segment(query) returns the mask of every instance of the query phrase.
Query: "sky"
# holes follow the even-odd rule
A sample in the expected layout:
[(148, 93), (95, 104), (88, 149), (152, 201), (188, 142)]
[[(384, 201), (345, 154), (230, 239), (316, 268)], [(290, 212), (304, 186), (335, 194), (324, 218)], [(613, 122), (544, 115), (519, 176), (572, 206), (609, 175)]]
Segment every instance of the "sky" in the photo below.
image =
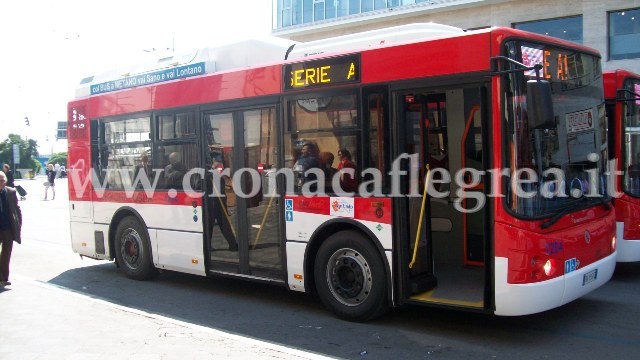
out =
[[(55, 141), (55, 131), (58, 121), (66, 121), (66, 104), (74, 98), (76, 87), (83, 78), (125, 65), (155, 61), (171, 53), (171, 48), (178, 54), (205, 47), (269, 35), (272, 28), (272, 0), (193, 0), (179, 1), (115, 0), (103, 1), (55, 0), (4, 1), (0, 18), (0, 142), (5, 140), (10, 133), (20, 134), (24, 138), (37, 139), (41, 155), (65, 150), (66, 141)], [(29, 117), (30, 126), (25, 125), (24, 117)]]

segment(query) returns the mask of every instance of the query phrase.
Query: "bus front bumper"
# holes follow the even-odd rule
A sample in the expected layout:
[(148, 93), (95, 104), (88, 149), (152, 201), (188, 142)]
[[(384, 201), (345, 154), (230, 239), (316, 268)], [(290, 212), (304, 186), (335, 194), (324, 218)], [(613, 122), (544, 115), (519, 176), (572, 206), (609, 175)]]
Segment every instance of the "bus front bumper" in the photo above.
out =
[(508, 258), (496, 257), (495, 262), (495, 314), (503, 316), (515, 316), (532, 314), (552, 309), (561, 306), (589, 293), (604, 284), (612, 277), (616, 263), (617, 251), (605, 258), (562, 276), (545, 281), (527, 284), (507, 284)]

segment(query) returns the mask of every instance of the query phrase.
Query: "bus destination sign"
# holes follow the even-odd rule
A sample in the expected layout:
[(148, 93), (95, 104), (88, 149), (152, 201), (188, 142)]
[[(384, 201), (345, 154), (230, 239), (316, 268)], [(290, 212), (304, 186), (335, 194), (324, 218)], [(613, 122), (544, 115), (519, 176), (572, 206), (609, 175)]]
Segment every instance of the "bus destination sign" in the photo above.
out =
[(283, 69), (284, 79), (284, 90), (292, 90), (321, 87), (324, 86), (349, 83), (358, 83), (360, 80), (360, 59), (358, 54), (297, 63), (284, 65)]
[(161, 82), (174, 80), (182, 78), (204, 74), (206, 65), (205, 62), (191, 64), (182, 66), (133, 76), (129, 76), (121, 79), (91, 85), (90, 90), (91, 95), (99, 94), (114, 91)]
[[(578, 52), (552, 47), (544, 47), (540, 45), (527, 44), (521, 46), (523, 64), (527, 66), (542, 65), (540, 71), (540, 76), (550, 81), (564, 82), (564, 90), (579, 87), (582, 79), (590, 75), (591, 67), (584, 63), (587, 59)], [(532, 77), (536, 75), (535, 70), (525, 70), (525, 75)]]

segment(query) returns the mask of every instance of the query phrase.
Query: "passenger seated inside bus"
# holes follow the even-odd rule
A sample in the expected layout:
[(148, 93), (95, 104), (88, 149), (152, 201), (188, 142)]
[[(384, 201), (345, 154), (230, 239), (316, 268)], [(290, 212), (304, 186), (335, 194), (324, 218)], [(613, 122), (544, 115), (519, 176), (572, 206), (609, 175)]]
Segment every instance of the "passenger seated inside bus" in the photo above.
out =
[(140, 176), (140, 180), (137, 183), (135, 187), (142, 188), (141, 178), (145, 177), (150, 180), (150, 185), (153, 181), (152, 177), (153, 175), (152, 167), (149, 161), (149, 156), (145, 153), (143, 153), (140, 158), (140, 163), (136, 164), (134, 170), (132, 181), (135, 182)]
[[(356, 176), (357, 170), (355, 163), (351, 160), (351, 153), (346, 149), (342, 149), (338, 151), (338, 155), (339, 161), (337, 169), (339, 171), (343, 169), (353, 169)], [(343, 191), (348, 192), (356, 192), (358, 187), (357, 181), (355, 177), (350, 175), (346, 173), (342, 173), (340, 176), (340, 184)]]
[[(315, 168), (320, 168), (320, 161), (317, 155), (317, 149), (313, 143), (308, 142), (302, 145), (301, 149), (300, 156), (293, 166), (293, 170), (297, 177), (297, 185), (301, 187), (303, 183), (317, 180), (317, 175), (310, 173), (306, 173), (308, 169)], [(316, 190), (310, 189), (314, 192)]]
[(321, 168), (325, 175), (325, 186), (326, 192), (332, 192), (332, 182), (333, 176), (337, 173), (337, 169), (333, 167), (333, 163), (335, 158), (331, 152), (320, 152), (319, 157)]
[(176, 152), (172, 152), (169, 156), (169, 164), (165, 167), (164, 172), (165, 184), (167, 188), (181, 189), (183, 182), (183, 176), (185, 175), (185, 171), (180, 159), (180, 153)]

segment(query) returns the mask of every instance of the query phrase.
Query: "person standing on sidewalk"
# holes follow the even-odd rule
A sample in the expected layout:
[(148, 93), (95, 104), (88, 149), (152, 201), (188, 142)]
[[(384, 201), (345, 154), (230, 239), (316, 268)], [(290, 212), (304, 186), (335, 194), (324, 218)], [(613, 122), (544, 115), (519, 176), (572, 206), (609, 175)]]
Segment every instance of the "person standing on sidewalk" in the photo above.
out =
[(14, 177), (9, 165), (8, 164), (4, 164), (3, 169), (7, 179), (6, 186), (13, 187), (15, 188)]
[(15, 189), (6, 186), (7, 181), (7, 177), (5, 173), (0, 170), (0, 241), (1, 245), (0, 254), (0, 288), (10, 284), (9, 277), (9, 267), (11, 254), (14, 241), (21, 244), (21, 235), (22, 216)]
[(55, 200), (55, 184), (56, 172), (54, 169), (54, 165), (52, 164), (48, 164), (47, 167), (46, 173), (47, 177), (47, 181), (45, 183), (45, 193), (44, 200), (47, 200), (48, 190), (50, 187), (52, 190), (53, 195), (51, 200)]

